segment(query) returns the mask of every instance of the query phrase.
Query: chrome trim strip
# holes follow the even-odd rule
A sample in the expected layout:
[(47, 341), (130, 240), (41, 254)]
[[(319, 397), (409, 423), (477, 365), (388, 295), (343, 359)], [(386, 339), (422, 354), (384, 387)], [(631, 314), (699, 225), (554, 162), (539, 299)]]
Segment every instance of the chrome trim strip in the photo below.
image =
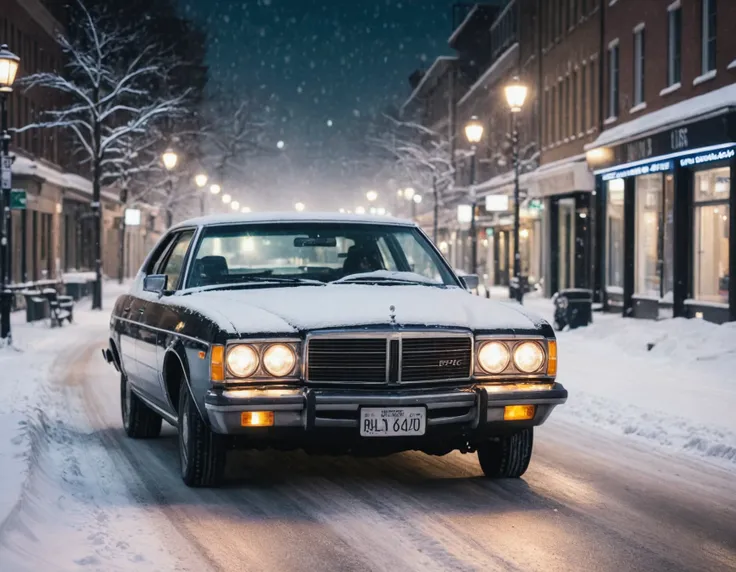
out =
[(151, 326), (142, 322), (140, 322), (117, 316), (112, 316), (112, 318), (120, 321), (130, 323), (151, 330), (179, 337), (193, 341), (199, 343), (208, 347), (209, 348), (212, 344), (201, 339), (192, 337), (181, 333)]
[(141, 399), (146, 405), (152, 409), (169, 423), (176, 427), (178, 424), (178, 420), (176, 416), (171, 415), (171, 414), (152, 402), (138, 391), (135, 387), (131, 385), (131, 391), (135, 393), (139, 399)]
[(302, 403), (295, 404), (291, 403), (278, 403), (278, 397), (272, 403), (262, 403), (235, 405), (221, 405), (205, 404), (206, 411), (221, 412), (254, 411), (260, 411), (264, 410), (275, 411), (300, 411), (304, 410), (304, 404)]

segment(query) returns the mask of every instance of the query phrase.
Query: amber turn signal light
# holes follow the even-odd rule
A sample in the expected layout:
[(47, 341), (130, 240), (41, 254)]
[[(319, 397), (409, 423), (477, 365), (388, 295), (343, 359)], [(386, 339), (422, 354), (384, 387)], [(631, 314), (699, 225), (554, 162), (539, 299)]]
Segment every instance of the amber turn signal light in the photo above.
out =
[(504, 411), (504, 421), (511, 421), (528, 420), (533, 419), (536, 411), (536, 405), (511, 405), (509, 406), (505, 406)]
[(274, 425), (274, 412), (270, 411), (248, 411), (241, 413), (241, 426), (246, 427), (269, 427)]
[(557, 340), (548, 340), (547, 345), (548, 354), (547, 371), (547, 375), (553, 377), (557, 376), (557, 366), (558, 362), (557, 351)]
[(211, 371), (210, 376), (211, 381), (216, 382), (223, 382), (225, 378), (224, 351), (224, 346), (220, 345), (213, 345), (211, 348), (211, 362), (210, 367)]

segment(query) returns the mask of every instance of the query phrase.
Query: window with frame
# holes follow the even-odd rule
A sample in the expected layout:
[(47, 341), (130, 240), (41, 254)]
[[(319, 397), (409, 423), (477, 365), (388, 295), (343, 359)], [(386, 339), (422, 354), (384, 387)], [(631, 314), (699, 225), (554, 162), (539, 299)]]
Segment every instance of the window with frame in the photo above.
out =
[(635, 293), (646, 296), (660, 298), (661, 294), (660, 259), (660, 237), (663, 191), (663, 175), (659, 174), (645, 175), (636, 178), (635, 252)]
[(606, 266), (606, 283), (608, 292), (619, 290), (623, 293), (624, 278), (624, 179), (614, 179), (607, 182), (606, 235), (606, 251), (607, 255)]
[(729, 206), (730, 192), (730, 169), (726, 167), (696, 172), (694, 176), (694, 224), (693, 257), (694, 266), (693, 295), (696, 300), (727, 304), (729, 300), (730, 261), (729, 256), (730, 218), (731, 214)]
[(639, 105), (644, 103), (645, 91), (645, 27), (642, 25), (635, 29), (634, 36), (634, 63), (633, 67), (634, 73), (634, 105)]
[(158, 265), (157, 274), (164, 274), (168, 276), (167, 289), (175, 291), (178, 287), (179, 281), (184, 268), (184, 261), (191, 242), (194, 236), (194, 230), (188, 230), (180, 233), (175, 239), (171, 247), (167, 249), (167, 253)]
[(609, 118), (614, 118), (618, 117), (619, 107), (619, 48), (618, 43), (615, 43), (609, 47), (608, 57), (609, 71)]
[(717, 0), (702, 0), (702, 72), (703, 74), (716, 70), (716, 8)]
[(667, 72), (668, 86), (675, 85), (681, 81), (681, 41), (682, 25), (680, 1), (673, 3), (668, 9), (668, 63)]

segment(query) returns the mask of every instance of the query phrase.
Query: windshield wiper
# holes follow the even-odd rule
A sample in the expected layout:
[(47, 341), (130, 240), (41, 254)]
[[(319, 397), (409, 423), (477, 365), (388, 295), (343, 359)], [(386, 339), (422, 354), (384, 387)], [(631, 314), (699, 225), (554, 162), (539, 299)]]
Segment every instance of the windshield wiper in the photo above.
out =
[(325, 283), (317, 280), (299, 278), (271, 277), (255, 276), (243, 281), (230, 283), (222, 283), (209, 285), (198, 287), (194, 287), (186, 293), (190, 293), (217, 290), (224, 290), (246, 288), (253, 286), (258, 286), (271, 284), (274, 285), (300, 285), (325, 286)]
[(349, 275), (345, 277), (331, 282), (329, 284), (343, 284), (360, 283), (383, 284), (393, 284), (416, 285), (435, 287), (444, 287), (444, 284), (437, 283), (406, 278), (383, 276), (353, 275)]

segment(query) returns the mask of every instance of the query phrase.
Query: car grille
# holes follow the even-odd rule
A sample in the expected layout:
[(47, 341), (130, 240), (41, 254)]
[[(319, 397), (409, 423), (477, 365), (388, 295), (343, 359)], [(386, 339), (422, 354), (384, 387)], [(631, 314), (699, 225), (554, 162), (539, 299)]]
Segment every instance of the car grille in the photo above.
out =
[(307, 380), (318, 382), (385, 383), (387, 375), (386, 371), (387, 361), (387, 338), (358, 338), (352, 339), (316, 338), (309, 341)]
[(307, 381), (314, 383), (341, 383), (392, 384), (434, 382), (469, 379), (471, 375), (472, 341), (471, 336), (459, 335), (446, 336), (406, 334), (369, 337), (315, 336), (309, 340), (307, 352)]
[(470, 377), (471, 355), (471, 341), (469, 337), (435, 338), (409, 338), (402, 341), (401, 382), (439, 381), (451, 379), (462, 379)]

